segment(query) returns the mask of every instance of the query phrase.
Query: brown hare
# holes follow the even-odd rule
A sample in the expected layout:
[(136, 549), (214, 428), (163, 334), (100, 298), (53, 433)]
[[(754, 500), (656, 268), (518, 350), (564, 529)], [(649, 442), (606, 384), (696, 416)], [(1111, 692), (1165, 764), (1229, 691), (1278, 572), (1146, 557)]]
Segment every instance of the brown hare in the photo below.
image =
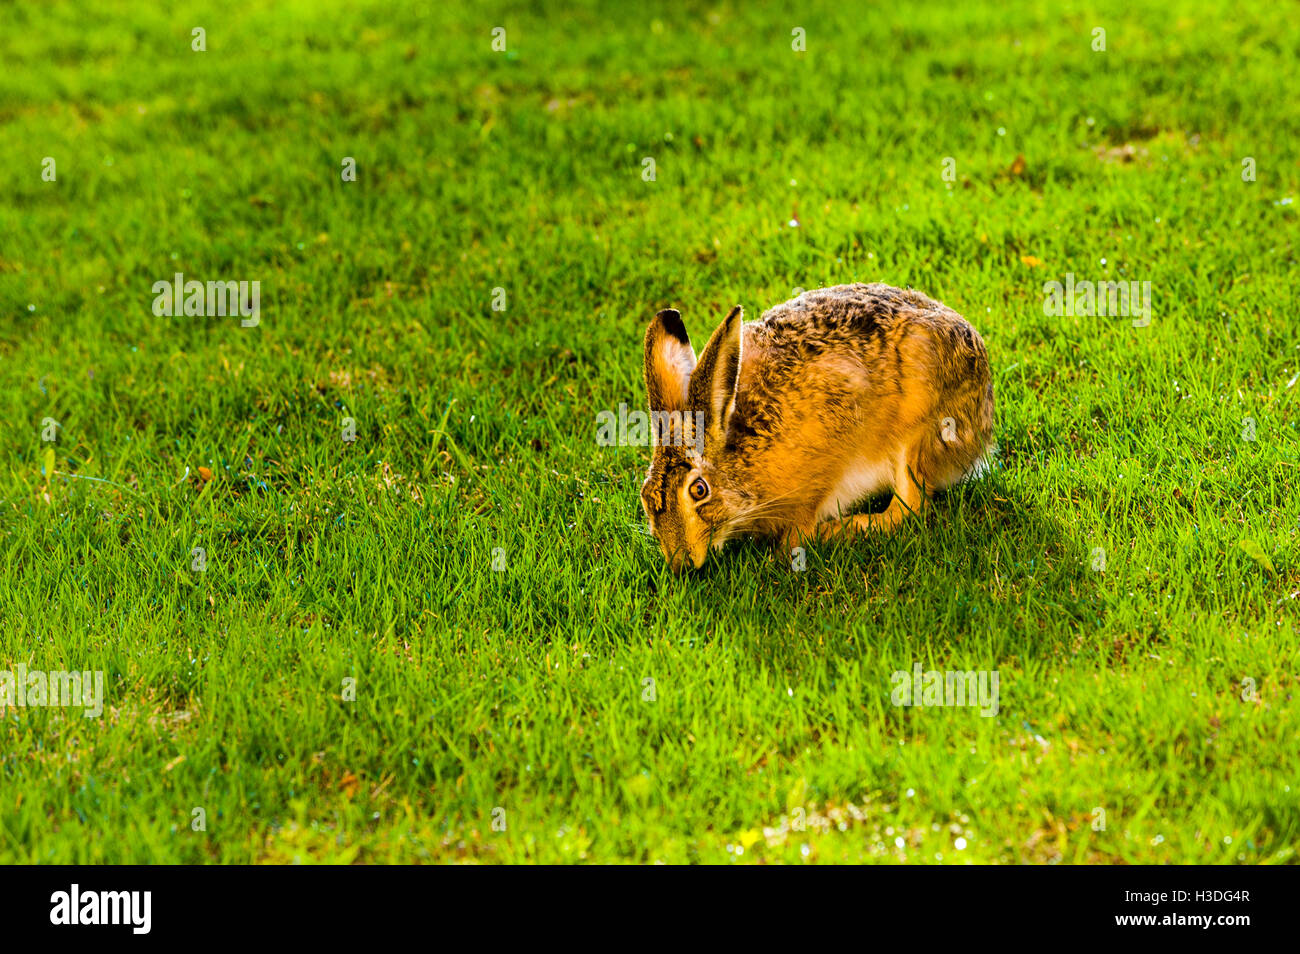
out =
[[(645, 375), (655, 447), (641, 497), (652, 531), (675, 573), (689, 560), (696, 567), (735, 534), (773, 538), (786, 546), (847, 532), (894, 529), (906, 514), (920, 511), (931, 493), (952, 486), (982, 466), (992, 437), (994, 398), (986, 349), (977, 331), (957, 313), (920, 293), (879, 284), (849, 284), (810, 291), (765, 312), (759, 322), (743, 323), (739, 305), (720, 323), (697, 360), (679, 312), (668, 308), (654, 316), (645, 335)], [(884, 513), (848, 516), (855, 503), (887, 489), (895, 495)]]

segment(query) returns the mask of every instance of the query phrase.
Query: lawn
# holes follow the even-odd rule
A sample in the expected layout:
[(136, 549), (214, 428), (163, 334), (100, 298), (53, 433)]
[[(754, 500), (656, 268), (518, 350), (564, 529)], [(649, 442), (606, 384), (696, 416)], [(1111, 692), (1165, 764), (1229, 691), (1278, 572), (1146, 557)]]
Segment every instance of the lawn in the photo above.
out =
[[(103, 712), (11, 704), (0, 717), (0, 862), (279, 863), (541, 862), (1290, 863), (1300, 861), (1300, 559), (1300, 321), (1296, 317), (1300, 22), (1281, 7), (1212, 0), (1100, 4), (912, 3), (852, 11), (843, 4), (576, 4), (547, 17), (542, 5), (283, 0), (157, 8), (124, 2), (0, 4), (0, 670), (103, 671)], [(997, 399), (997, 466), (891, 536), (809, 547), (803, 569), (757, 542), (735, 542), (698, 572), (671, 575), (637, 502), (650, 449), (597, 442), (597, 414), (643, 407), (642, 332), (657, 309), (678, 307), (698, 347), (733, 303), (753, 318), (801, 288), (873, 280), (920, 289), (966, 315), (988, 344)], [(892, 705), (893, 672), (997, 671), (999, 710)], [(1047, 314), (1044, 283), (1075, 280), (1150, 282), (1152, 320)], [(258, 319), (156, 313), (154, 284), (184, 279), (259, 282)]]

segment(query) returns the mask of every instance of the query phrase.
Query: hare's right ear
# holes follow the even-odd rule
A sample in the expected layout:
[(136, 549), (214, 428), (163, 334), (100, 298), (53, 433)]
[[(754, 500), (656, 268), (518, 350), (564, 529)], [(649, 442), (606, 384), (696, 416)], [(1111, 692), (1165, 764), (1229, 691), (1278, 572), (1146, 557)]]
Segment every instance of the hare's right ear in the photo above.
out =
[(688, 383), (696, 365), (696, 358), (679, 312), (673, 309), (659, 311), (649, 325), (645, 337), (645, 377), (649, 406), (652, 411), (684, 410), (686, 406)]
[(688, 390), (688, 404), (691, 411), (702, 414), (705, 425), (705, 439), (709, 447), (719, 448), (724, 444), (730, 418), (734, 408), (742, 353), (742, 336), (743, 310), (738, 304), (729, 313), (710, 338), (699, 359), (699, 365), (690, 382)]

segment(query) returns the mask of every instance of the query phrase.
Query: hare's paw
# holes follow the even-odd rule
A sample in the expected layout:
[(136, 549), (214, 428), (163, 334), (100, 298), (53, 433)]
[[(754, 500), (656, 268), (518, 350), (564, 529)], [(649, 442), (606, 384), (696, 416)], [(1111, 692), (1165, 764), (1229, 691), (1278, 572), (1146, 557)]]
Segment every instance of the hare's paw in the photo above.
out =
[(842, 519), (833, 518), (818, 524), (817, 537), (820, 541), (845, 536), (849, 537), (874, 533), (888, 534), (894, 532), (912, 511), (896, 496), (887, 509), (880, 513), (860, 514)]

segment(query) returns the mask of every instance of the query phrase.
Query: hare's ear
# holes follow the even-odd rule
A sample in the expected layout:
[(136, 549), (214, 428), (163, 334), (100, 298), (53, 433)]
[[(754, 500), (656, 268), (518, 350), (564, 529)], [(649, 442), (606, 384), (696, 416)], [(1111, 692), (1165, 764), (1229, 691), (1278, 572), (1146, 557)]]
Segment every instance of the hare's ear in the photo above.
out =
[(696, 366), (696, 358), (679, 311), (667, 309), (657, 313), (649, 325), (645, 337), (645, 380), (650, 410), (655, 411), (680, 411), (685, 409), (689, 379)]
[(714, 332), (700, 357), (698, 365), (689, 382), (687, 404), (690, 411), (703, 414), (706, 434), (706, 447), (719, 447), (724, 443), (730, 416), (734, 408), (741, 359), (743, 311), (737, 304)]

